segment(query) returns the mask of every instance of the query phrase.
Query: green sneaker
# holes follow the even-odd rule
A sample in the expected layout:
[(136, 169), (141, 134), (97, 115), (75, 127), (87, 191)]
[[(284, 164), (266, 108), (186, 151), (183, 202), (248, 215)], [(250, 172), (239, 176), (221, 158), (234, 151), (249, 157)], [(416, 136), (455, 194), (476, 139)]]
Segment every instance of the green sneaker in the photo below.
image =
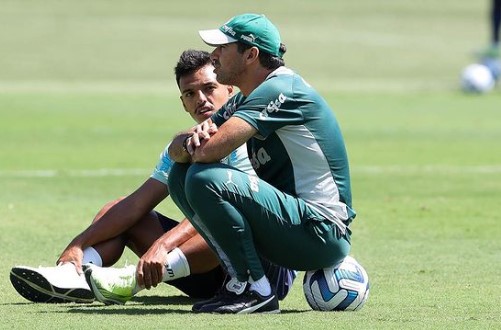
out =
[(84, 265), (85, 272), (84, 272), (87, 283), (98, 301), (102, 302), (107, 305), (116, 304), (124, 304), (134, 296), (137, 282), (136, 277), (136, 268), (133, 264), (123, 268), (104, 268), (93, 265)]

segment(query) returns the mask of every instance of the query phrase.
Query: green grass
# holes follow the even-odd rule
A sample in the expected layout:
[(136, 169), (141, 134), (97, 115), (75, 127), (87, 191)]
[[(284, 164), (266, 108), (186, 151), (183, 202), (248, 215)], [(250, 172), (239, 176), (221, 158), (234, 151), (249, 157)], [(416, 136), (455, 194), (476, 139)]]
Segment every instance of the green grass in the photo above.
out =
[[(77, 329), (114, 328), (231, 328), (450, 329), (483, 329), (500, 327), (501, 230), (499, 208), (501, 197), (501, 90), (482, 96), (464, 95), (457, 90), (460, 69), (473, 60), (470, 53), (488, 41), (487, 2), (463, 1), (341, 1), (218, 1), (219, 11), (196, 2), (184, 3), (176, 1), (0, 1), (0, 282), (1, 328), (72, 328)], [(286, 62), (321, 90), (334, 109), (344, 131), (351, 162), (354, 202), (358, 215), (353, 225), (353, 255), (366, 267), (371, 281), (371, 295), (364, 309), (354, 313), (321, 313), (311, 311), (302, 296), (301, 274), (289, 297), (281, 304), (282, 314), (239, 316), (191, 315), (191, 302), (167, 285), (142, 293), (127, 306), (106, 307), (99, 304), (46, 305), (29, 303), (16, 293), (8, 279), (9, 269), (15, 264), (52, 265), (72, 237), (86, 227), (103, 203), (132, 191), (151, 173), (159, 154), (174, 133), (191, 122), (181, 108), (171, 70), (183, 48), (206, 48), (196, 35), (196, 30), (216, 26), (231, 15), (245, 11), (264, 12), (278, 23), (288, 48)], [(175, 217), (182, 216), (169, 199), (158, 208)], [(119, 263), (134, 262), (138, 259), (128, 252)]]

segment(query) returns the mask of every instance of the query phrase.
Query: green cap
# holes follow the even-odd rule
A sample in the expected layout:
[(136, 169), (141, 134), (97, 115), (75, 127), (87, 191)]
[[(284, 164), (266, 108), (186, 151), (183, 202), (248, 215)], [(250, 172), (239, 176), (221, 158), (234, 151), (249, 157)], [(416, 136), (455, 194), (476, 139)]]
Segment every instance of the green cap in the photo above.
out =
[(200, 36), (206, 44), (217, 47), (219, 45), (231, 43), (238, 41), (256, 47), (262, 51), (275, 56), (282, 57), (283, 53), (280, 50), (281, 38), (278, 30), (275, 26), (265, 15), (255, 14), (242, 14), (232, 18), (218, 29), (208, 30), (203, 30), (199, 31)]

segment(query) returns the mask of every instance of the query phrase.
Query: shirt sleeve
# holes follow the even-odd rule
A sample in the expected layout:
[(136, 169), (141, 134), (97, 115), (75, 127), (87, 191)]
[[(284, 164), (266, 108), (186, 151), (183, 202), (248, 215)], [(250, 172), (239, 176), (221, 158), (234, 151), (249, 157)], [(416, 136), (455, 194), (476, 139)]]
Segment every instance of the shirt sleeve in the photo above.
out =
[(168, 154), (168, 147), (170, 146), (170, 142), (160, 155), (160, 158), (150, 177), (157, 180), (166, 185), (168, 185), (168, 177), (173, 164), (173, 162), (170, 158)]
[(266, 81), (253, 91), (249, 97), (240, 104), (233, 115), (244, 120), (254, 127), (259, 133), (260, 137), (265, 138), (277, 130), (288, 125), (300, 125), (305, 121), (301, 110), (301, 106), (309, 101), (298, 98), (293, 92), (291, 78), (280, 79), (279, 77), (274, 77)]
[[(222, 162), (231, 166), (235, 167), (248, 174), (255, 175), (253, 168), (247, 155), (246, 145), (244, 144), (235, 150), (221, 161)], [(168, 154), (169, 143), (160, 155), (160, 158), (150, 177), (157, 180), (166, 185), (168, 185), (168, 178), (172, 167), (174, 163), (170, 158)]]
[(232, 97), (215, 113), (211, 116), (212, 121), (219, 127), (220, 126), (233, 115), (237, 108), (244, 98), (241, 94), (240, 92)]

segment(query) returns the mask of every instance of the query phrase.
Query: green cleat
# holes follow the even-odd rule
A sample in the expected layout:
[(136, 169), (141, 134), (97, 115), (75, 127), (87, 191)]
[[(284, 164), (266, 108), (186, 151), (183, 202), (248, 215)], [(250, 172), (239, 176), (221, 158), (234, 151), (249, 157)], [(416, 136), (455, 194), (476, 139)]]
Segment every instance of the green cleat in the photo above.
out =
[(116, 304), (124, 304), (134, 296), (137, 282), (136, 277), (136, 267), (132, 265), (122, 268), (104, 268), (91, 265), (85, 265), (85, 278), (90, 288), (94, 294), (97, 300), (107, 305)]

